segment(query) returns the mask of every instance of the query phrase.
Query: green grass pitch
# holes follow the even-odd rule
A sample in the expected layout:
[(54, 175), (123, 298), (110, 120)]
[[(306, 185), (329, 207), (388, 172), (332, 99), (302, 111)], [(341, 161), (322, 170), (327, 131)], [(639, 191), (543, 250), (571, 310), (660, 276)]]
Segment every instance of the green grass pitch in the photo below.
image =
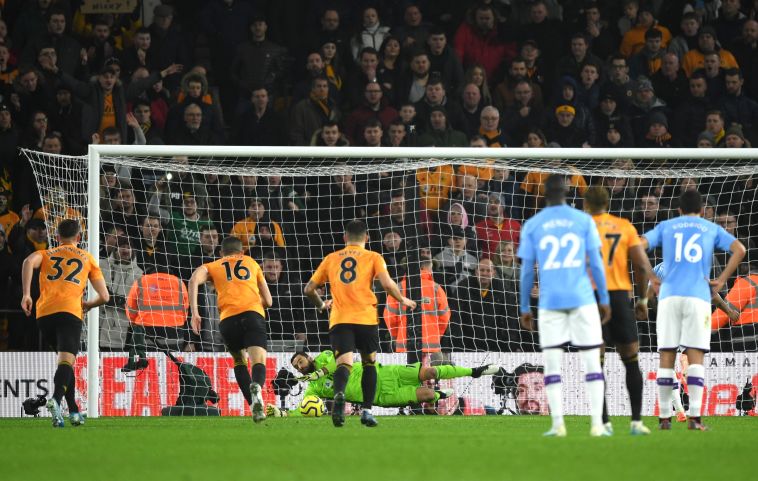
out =
[[(655, 432), (645, 438), (628, 435), (628, 418), (614, 418), (616, 433), (612, 438), (589, 438), (588, 417), (567, 417), (568, 437), (563, 439), (543, 439), (540, 434), (549, 426), (549, 417), (381, 417), (378, 428), (364, 428), (357, 417), (349, 417), (345, 428), (334, 428), (329, 417), (270, 419), (256, 426), (250, 418), (105, 418), (88, 420), (84, 427), (52, 429), (49, 419), (0, 420), (2, 455), (0, 478), (5, 481), (34, 480), (62, 481), (67, 480), (147, 481), (154, 480), (296, 480), (300, 481), (339, 480), (373, 481), (568, 480), (650, 481), (758, 479), (754, 450), (758, 442), (758, 418), (709, 418), (710, 432), (689, 432), (683, 423), (677, 423), (671, 432)], [(655, 420), (648, 418), (644, 421), (653, 429)]]

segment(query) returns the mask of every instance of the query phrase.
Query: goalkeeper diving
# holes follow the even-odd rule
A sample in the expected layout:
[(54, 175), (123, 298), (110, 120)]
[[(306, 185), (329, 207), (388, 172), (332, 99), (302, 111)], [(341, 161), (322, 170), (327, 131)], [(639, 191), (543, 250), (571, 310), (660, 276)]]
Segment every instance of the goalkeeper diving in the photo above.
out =
[[(407, 365), (378, 365), (377, 374), (377, 385), (374, 404), (381, 407), (404, 407), (408, 405), (429, 402), (436, 402), (447, 397), (452, 392), (445, 390), (435, 390), (422, 384), (426, 381), (467, 377), (476, 378), (497, 373), (499, 368), (491, 364), (473, 368), (445, 365), (425, 367), (418, 363)], [(332, 351), (326, 349), (314, 358), (303, 352), (296, 352), (291, 359), (291, 364), (302, 376), (297, 379), (309, 383), (303, 396), (314, 395), (324, 399), (332, 399), (334, 394), (333, 383), (333, 375), (336, 369), (336, 360)], [(355, 364), (350, 374), (345, 391), (345, 400), (354, 403), (363, 403), (361, 382), (362, 368), (361, 364)], [(272, 417), (287, 416), (286, 411), (282, 411), (271, 403), (267, 407), (267, 414)]]

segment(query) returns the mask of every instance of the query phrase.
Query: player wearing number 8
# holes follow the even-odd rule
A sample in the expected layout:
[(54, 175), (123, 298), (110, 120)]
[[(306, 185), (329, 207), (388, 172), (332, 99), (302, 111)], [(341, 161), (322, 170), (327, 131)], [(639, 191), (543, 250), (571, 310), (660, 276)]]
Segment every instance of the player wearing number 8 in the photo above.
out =
[(601, 421), (604, 387), (599, 348), (602, 344), (601, 320), (593, 291), (592, 282), (587, 272), (588, 264), (596, 285), (603, 323), (610, 317), (609, 297), (600, 249), (601, 243), (595, 224), (590, 216), (565, 204), (567, 189), (564, 176), (553, 174), (545, 182), (546, 207), (526, 222), (523, 229), (518, 255), (522, 259), (520, 305), (522, 325), (531, 331), (533, 322), (530, 305), (530, 292), (534, 283), (534, 263), (539, 265), (540, 296), (539, 301), (539, 337), (545, 360), (545, 384), (552, 420), (552, 428), (544, 435), (561, 437), (566, 435), (562, 409), (561, 364), (563, 348), (570, 344), (579, 349), (585, 366), (587, 388), (590, 400), (591, 422), (591, 436), (609, 436)]
[[(79, 223), (74, 220), (62, 220), (57, 229), (59, 246), (45, 251), (34, 252), (25, 259), (22, 270), (23, 296), (21, 306), (28, 317), (32, 312), (32, 302), (30, 290), (34, 269), (39, 269), (40, 297), (36, 306), (37, 319), (44, 343), (53, 346), (58, 353), (57, 368), (53, 377), (54, 387), (53, 395), (47, 406), (52, 415), (54, 427), (63, 427), (64, 423), (60, 403), (65, 394), (72, 424), (77, 425), (83, 422), (75, 401), (75, 382), (73, 366), (79, 349), (83, 315), (86, 310), (105, 304), (110, 299), (102, 273), (95, 259), (87, 252), (77, 247), (79, 239)], [(88, 280), (91, 282), (97, 294), (96, 298), (89, 300), (82, 299)]]
[[(223, 240), (221, 248), (223, 257), (217, 261), (205, 264), (196, 269), (190, 281), (190, 303), (192, 315), (191, 324), (195, 333), (199, 334), (201, 322), (197, 302), (199, 286), (210, 280), (216, 288), (220, 313), (220, 330), (226, 346), (234, 360), (234, 371), (237, 382), (247, 402), (251, 407), (254, 421), (259, 422), (265, 419), (262, 389), (265, 383), (266, 367), (267, 333), (264, 308), (272, 307), (272, 297), (261, 268), (257, 262), (243, 253), (243, 242), (235, 237), (228, 237)], [(252, 360), (252, 378), (247, 366), (246, 352)]]
[[(378, 279), (385, 291), (403, 306), (415, 309), (416, 303), (403, 296), (397, 285), (388, 274), (387, 267), (381, 255), (365, 249), (368, 238), (366, 224), (355, 219), (347, 224), (345, 234), (346, 247), (327, 256), (321, 263), (305, 287), (304, 292), (311, 302), (320, 310), (332, 308), (330, 315), (330, 339), (336, 359), (336, 369), (334, 373), (334, 405), (332, 416), (334, 425), (340, 428), (344, 423), (345, 392), (353, 362), (353, 350), (360, 351), (363, 370), (361, 381), (363, 396), (361, 423), (369, 427), (378, 425), (371, 412), (377, 384), (376, 353), (379, 344), (378, 329), (377, 300), (372, 288), (374, 279)], [(328, 282), (333, 300), (323, 301), (315, 290)], [(324, 375), (321, 371), (313, 372), (313, 381)]]
[[(680, 216), (663, 222), (644, 234), (643, 245), (649, 249), (663, 247), (663, 270), (666, 274), (660, 287), (658, 312), (656, 326), (660, 362), (657, 378), (660, 406), (659, 429), (671, 429), (671, 399), (674, 382), (674, 365), (677, 349), (684, 349), (690, 363), (687, 372), (690, 403), (688, 429), (706, 430), (700, 418), (705, 371), (703, 363), (704, 353), (710, 350), (711, 307), (710, 302), (713, 293), (719, 292), (731, 274), (735, 271), (745, 254), (745, 247), (721, 227), (700, 217), (703, 210), (702, 196), (695, 190), (687, 190), (680, 196), (679, 209)], [(709, 283), (712, 256), (715, 248), (731, 252), (730, 259), (719, 277)]]

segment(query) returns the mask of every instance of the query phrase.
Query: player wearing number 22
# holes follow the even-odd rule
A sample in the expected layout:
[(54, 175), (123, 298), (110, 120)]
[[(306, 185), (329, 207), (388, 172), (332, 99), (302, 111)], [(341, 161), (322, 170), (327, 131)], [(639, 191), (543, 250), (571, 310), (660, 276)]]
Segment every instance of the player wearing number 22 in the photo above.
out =
[[(267, 333), (265, 315), (265, 308), (272, 307), (272, 297), (261, 268), (255, 260), (243, 253), (243, 243), (238, 237), (227, 237), (222, 241), (221, 252), (223, 257), (216, 261), (202, 265), (195, 270), (190, 281), (191, 327), (199, 335), (201, 322), (197, 300), (199, 286), (210, 280), (213, 284), (217, 293), (220, 316), (219, 329), (225, 344), (233, 359), (235, 377), (242, 393), (251, 408), (253, 419), (256, 423), (265, 420), (265, 408), (262, 396), (262, 388), (265, 384), (266, 366)], [(246, 351), (249, 356), (252, 364), (252, 377), (247, 365)]]
[[(579, 349), (586, 371), (586, 385), (590, 402), (591, 436), (606, 436), (610, 434), (603, 425), (601, 417), (604, 393), (604, 380), (600, 360), (600, 348), (602, 344), (601, 316), (604, 323), (610, 318), (609, 298), (601, 252), (601, 242), (593, 219), (587, 214), (565, 204), (567, 188), (564, 177), (554, 173), (545, 182), (546, 207), (526, 222), (523, 229), (518, 255), (522, 260), (520, 296), (521, 324), (531, 331), (533, 322), (530, 306), (530, 292), (534, 283), (534, 263), (538, 263), (540, 288), (538, 322), (540, 343), (544, 354), (544, 379), (553, 427), (544, 435), (562, 437), (567, 434), (563, 418), (561, 379), (561, 362), (564, 347), (569, 344)], [(600, 305), (598, 309), (592, 284), (594, 278)], [(592, 280), (587, 271), (588, 264), (592, 275)]]
[[(337, 427), (344, 425), (345, 392), (353, 362), (353, 353), (356, 349), (360, 352), (363, 371), (361, 379), (362, 403), (361, 424), (372, 428), (378, 424), (371, 412), (377, 384), (376, 353), (379, 344), (378, 329), (377, 300), (372, 288), (374, 279), (378, 279), (384, 290), (403, 306), (415, 309), (416, 303), (402, 295), (397, 285), (391, 278), (381, 254), (364, 249), (368, 238), (366, 224), (355, 219), (347, 224), (345, 234), (346, 247), (330, 254), (323, 260), (305, 287), (304, 292), (311, 302), (320, 310), (331, 308), (330, 319), (330, 340), (336, 359), (336, 369), (334, 373), (334, 406), (332, 412), (332, 422)], [(315, 289), (329, 282), (332, 300), (323, 301)], [(308, 374), (308, 380), (314, 381), (326, 374), (321, 369)]]
[[(24, 260), (22, 271), (23, 296), (21, 306), (28, 317), (32, 312), (30, 288), (34, 270), (39, 268), (40, 295), (36, 307), (37, 320), (44, 343), (54, 348), (58, 352), (57, 365), (53, 380), (54, 386), (53, 394), (46, 406), (51, 414), (54, 427), (64, 427), (64, 421), (60, 405), (64, 395), (69, 409), (70, 423), (75, 426), (82, 424), (83, 420), (75, 400), (75, 380), (73, 367), (79, 348), (84, 312), (108, 302), (109, 296), (102, 273), (95, 259), (87, 252), (77, 247), (80, 237), (79, 222), (72, 220), (63, 220), (57, 228), (58, 247), (33, 253)], [(89, 279), (97, 295), (93, 300), (82, 300)]]
[[(731, 274), (735, 271), (745, 254), (745, 247), (721, 227), (702, 218), (703, 204), (701, 194), (694, 189), (681, 193), (679, 205), (680, 216), (663, 222), (643, 235), (643, 245), (649, 249), (663, 247), (663, 270), (666, 274), (660, 288), (656, 328), (660, 362), (657, 377), (660, 410), (659, 419), (659, 429), (671, 429), (672, 392), (674, 383), (674, 365), (677, 349), (682, 348), (688, 357), (687, 381), (690, 402), (688, 428), (695, 430), (707, 430), (700, 418), (705, 372), (703, 362), (705, 352), (710, 351), (711, 317), (711, 294), (719, 292)], [(708, 282), (714, 248), (732, 252), (728, 262), (718, 279)]]

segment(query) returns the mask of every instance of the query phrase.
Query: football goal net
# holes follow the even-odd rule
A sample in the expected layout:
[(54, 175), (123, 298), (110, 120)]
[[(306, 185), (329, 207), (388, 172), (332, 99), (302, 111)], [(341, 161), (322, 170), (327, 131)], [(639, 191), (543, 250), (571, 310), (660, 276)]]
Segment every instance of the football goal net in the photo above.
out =
[[(500, 364), (504, 370), (493, 379), (447, 381), (457, 394), (445, 411), (471, 413), (545, 413), (538, 388), (529, 388), (528, 377), (541, 375), (537, 335), (518, 326), (520, 261), (516, 257), (522, 224), (543, 206), (543, 182), (551, 172), (567, 175), (570, 187), (568, 202), (581, 210), (585, 190), (592, 185), (603, 185), (609, 193), (609, 213), (629, 219), (640, 235), (676, 213), (679, 193), (694, 187), (706, 197), (704, 217), (720, 224), (748, 246), (748, 255), (737, 276), (750, 278), (750, 262), (758, 269), (756, 247), (758, 162), (753, 149), (624, 149), (284, 148), (92, 145), (87, 156), (75, 157), (23, 151), (34, 168), (51, 245), (55, 245), (55, 228), (64, 217), (81, 219), (84, 247), (99, 259), (112, 298), (108, 305), (89, 312), (77, 371), (90, 415), (160, 415), (160, 409), (174, 404), (182, 389), (176, 366), (165, 351), (198, 367), (207, 374), (223, 414), (242, 414), (247, 408), (234, 383), (233, 362), (224, 352), (215, 293), (209, 284), (200, 290), (201, 332), (192, 332), (187, 321), (166, 320), (165, 325), (141, 326), (131, 322), (127, 307), (132, 286), (144, 275), (158, 272), (174, 275), (187, 284), (195, 268), (219, 258), (219, 244), (227, 235), (241, 238), (246, 252), (262, 266), (275, 303), (267, 312), (269, 339), (268, 381), (273, 381), (295, 351), (316, 353), (329, 348), (328, 314), (316, 311), (303, 296), (303, 287), (324, 256), (344, 246), (343, 225), (354, 218), (366, 221), (370, 248), (384, 256), (389, 271), (411, 297), (425, 306), (419, 314), (401, 311), (377, 289), (381, 344), (380, 361), (393, 364), (421, 363)], [(712, 385), (731, 385), (707, 403), (717, 414), (734, 413), (734, 390), (756, 371), (741, 366), (741, 357), (756, 351), (757, 330), (745, 319), (718, 315), (713, 318), (713, 361), (719, 368)], [(653, 302), (647, 319), (638, 321), (642, 368), (646, 376), (645, 414), (655, 410), (655, 306)], [(611, 354), (606, 365), (611, 414), (628, 411), (622, 364)], [(586, 413), (578, 361), (567, 355), (568, 385), (575, 377), (575, 400), (566, 401), (568, 413)], [(266, 401), (279, 403), (277, 386), (267, 382)], [(735, 309), (755, 309), (755, 297), (733, 302)], [(714, 277), (725, 264), (726, 257), (719, 254), (713, 258)], [(293, 387), (284, 404), (296, 406), (297, 388)], [(529, 287), (534, 306), (539, 295), (539, 283)], [(650, 252), (652, 265), (660, 262), (660, 252)], [(736, 275), (722, 293), (725, 298), (734, 287)], [(440, 285), (445, 299), (427, 286)]]

